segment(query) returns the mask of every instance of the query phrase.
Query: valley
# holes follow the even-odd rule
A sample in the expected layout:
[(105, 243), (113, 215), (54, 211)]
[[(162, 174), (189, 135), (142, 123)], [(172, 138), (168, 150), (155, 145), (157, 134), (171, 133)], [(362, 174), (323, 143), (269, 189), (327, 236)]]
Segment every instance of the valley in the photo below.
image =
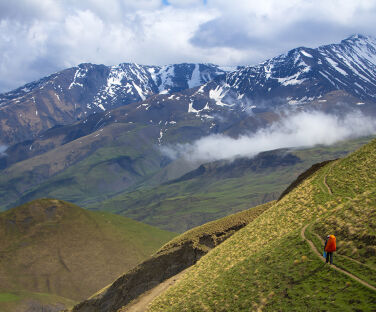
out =
[(351, 141), (343, 142), (330, 147), (323, 146), (306, 149), (279, 150), (262, 153), (252, 159), (239, 159), (232, 161), (221, 161), (205, 164), (175, 180), (169, 181), (153, 188), (145, 188), (131, 192), (125, 192), (99, 203), (87, 206), (87, 208), (97, 210), (104, 210), (123, 215), (157, 227), (176, 232), (183, 232), (191, 228), (236, 212), (277, 199), (285, 188), (301, 173), (314, 164), (325, 160), (340, 158), (368, 142), (372, 138), (364, 138)]

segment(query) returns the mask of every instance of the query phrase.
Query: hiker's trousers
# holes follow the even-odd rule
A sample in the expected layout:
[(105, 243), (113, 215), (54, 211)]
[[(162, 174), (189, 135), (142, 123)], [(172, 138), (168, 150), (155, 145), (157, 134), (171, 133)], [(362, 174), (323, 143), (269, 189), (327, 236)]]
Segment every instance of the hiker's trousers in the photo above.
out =
[(333, 264), (333, 252), (327, 252), (326, 255), (326, 262), (327, 264), (330, 260), (330, 264)]

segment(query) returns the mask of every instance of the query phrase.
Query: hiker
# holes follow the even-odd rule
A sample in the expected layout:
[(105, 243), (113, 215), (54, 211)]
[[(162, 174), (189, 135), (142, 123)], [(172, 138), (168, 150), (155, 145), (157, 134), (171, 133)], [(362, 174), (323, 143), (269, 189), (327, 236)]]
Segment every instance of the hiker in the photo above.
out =
[(328, 235), (325, 241), (324, 250), (326, 253), (326, 262), (327, 264), (330, 260), (330, 264), (333, 264), (333, 252), (336, 251), (336, 237), (333, 235)]

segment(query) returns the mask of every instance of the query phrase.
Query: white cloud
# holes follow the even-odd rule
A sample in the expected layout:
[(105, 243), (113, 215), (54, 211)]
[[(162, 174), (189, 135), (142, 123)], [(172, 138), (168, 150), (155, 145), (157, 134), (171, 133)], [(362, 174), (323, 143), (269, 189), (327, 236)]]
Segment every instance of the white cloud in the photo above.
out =
[[(214, 46), (236, 47), (244, 52), (243, 61), (249, 60), (246, 55), (251, 51), (255, 58), (254, 50), (264, 51), (263, 57), (270, 57), (289, 49), (304, 45), (315, 47), (322, 44), (336, 42), (354, 33), (362, 33), (374, 35), (375, 31), (373, 26), (376, 13), (376, 2), (371, 0), (351, 1), (347, 0), (343, 1), (336, 0), (332, 1), (319, 0), (315, 1), (303, 0), (280, 1), (276, 0), (258, 1), (246, 1), (236, 0), (232, 1), (219, 0), (208, 2), (208, 7), (219, 10), (221, 16), (202, 25), (200, 30), (192, 40), (194, 44), (205, 47)], [(220, 30), (220, 37), (215, 35)]]
[(8, 146), (4, 145), (1, 145), (0, 143), (0, 156), (2, 156), (6, 155), (5, 152), (7, 150)]
[(101, 63), (108, 65), (117, 64), (121, 62), (135, 62), (143, 64), (163, 64), (185, 62), (208, 62), (227, 65), (253, 64), (300, 45), (316, 46), (324, 43), (337, 42), (353, 33), (361, 33), (376, 35), (376, 30), (373, 26), (376, 18), (376, 2), (371, 0), (348, 1), (298, 0), (285, 1), (269, 0), (262, 1), (224, 0), (170, 0), (168, 5), (163, 5), (163, 0), (84, 0), (80, 1), (70, 0), (63, 1), (43, 0), (20, 0), (16, 1), (0, 1), (0, 93), (69, 66), (84, 62)]
[(189, 7), (200, 6), (204, 4), (203, 0), (168, 0), (168, 3), (175, 7)]
[(359, 113), (351, 113), (341, 118), (337, 116), (326, 114), (319, 112), (300, 112), (289, 116), (265, 129), (260, 130), (253, 134), (243, 135), (238, 138), (233, 138), (222, 135), (213, 135), (202, 138), (192, 143), (173, 146), (163, 147), (162, 150), (166, 155), (172, 158), (183, 158), (191, 162), (207, 162), (225, 159), (233, 159), (239, 157), (252, 157), (263, 151), (273, 150), (281, 148), (304, 147), (313, 146), (319, 144), (329, 145), (342, 140), (374, 134), (376, 133), (376, 120), (367, 117)]
[(135, 62), (143, 64), (164, 64), (188, 61), (200, 61), (202, 57), (200, 48), (193, 49), (189, 39), (202, 23), (210, 19), (211, 13), (194, 9), (188, 10), (158, 6), (157, 10), (151, 10), (157, 6), (156, 1), (143, 1), (145, 5), (130, 3), (125, 1), (118, 5), (124, 10), (115, 12), (102, 10), (99, 4), (87, 9), (71, 8), (61, 19), (55, 20), (36, 18), (24, 23), (17, 19), (4, 19), (0, 21), (0, 91), (4, 91), (59, 70), (85, 62), (89, 62), (110, 65), (125, 62)]

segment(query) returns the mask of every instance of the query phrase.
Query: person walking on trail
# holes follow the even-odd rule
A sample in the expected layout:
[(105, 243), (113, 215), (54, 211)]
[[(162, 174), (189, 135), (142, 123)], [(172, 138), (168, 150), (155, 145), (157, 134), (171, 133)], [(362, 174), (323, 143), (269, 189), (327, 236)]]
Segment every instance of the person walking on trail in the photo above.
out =
[(337, 251), (336, 250), (336, 237), (333, 235), (328, 235), (325, 241), (324, 250), (326, 253), (326, 262), (327, 264), (330, 260), (330, 264), (333, 264), (333, 252)]

